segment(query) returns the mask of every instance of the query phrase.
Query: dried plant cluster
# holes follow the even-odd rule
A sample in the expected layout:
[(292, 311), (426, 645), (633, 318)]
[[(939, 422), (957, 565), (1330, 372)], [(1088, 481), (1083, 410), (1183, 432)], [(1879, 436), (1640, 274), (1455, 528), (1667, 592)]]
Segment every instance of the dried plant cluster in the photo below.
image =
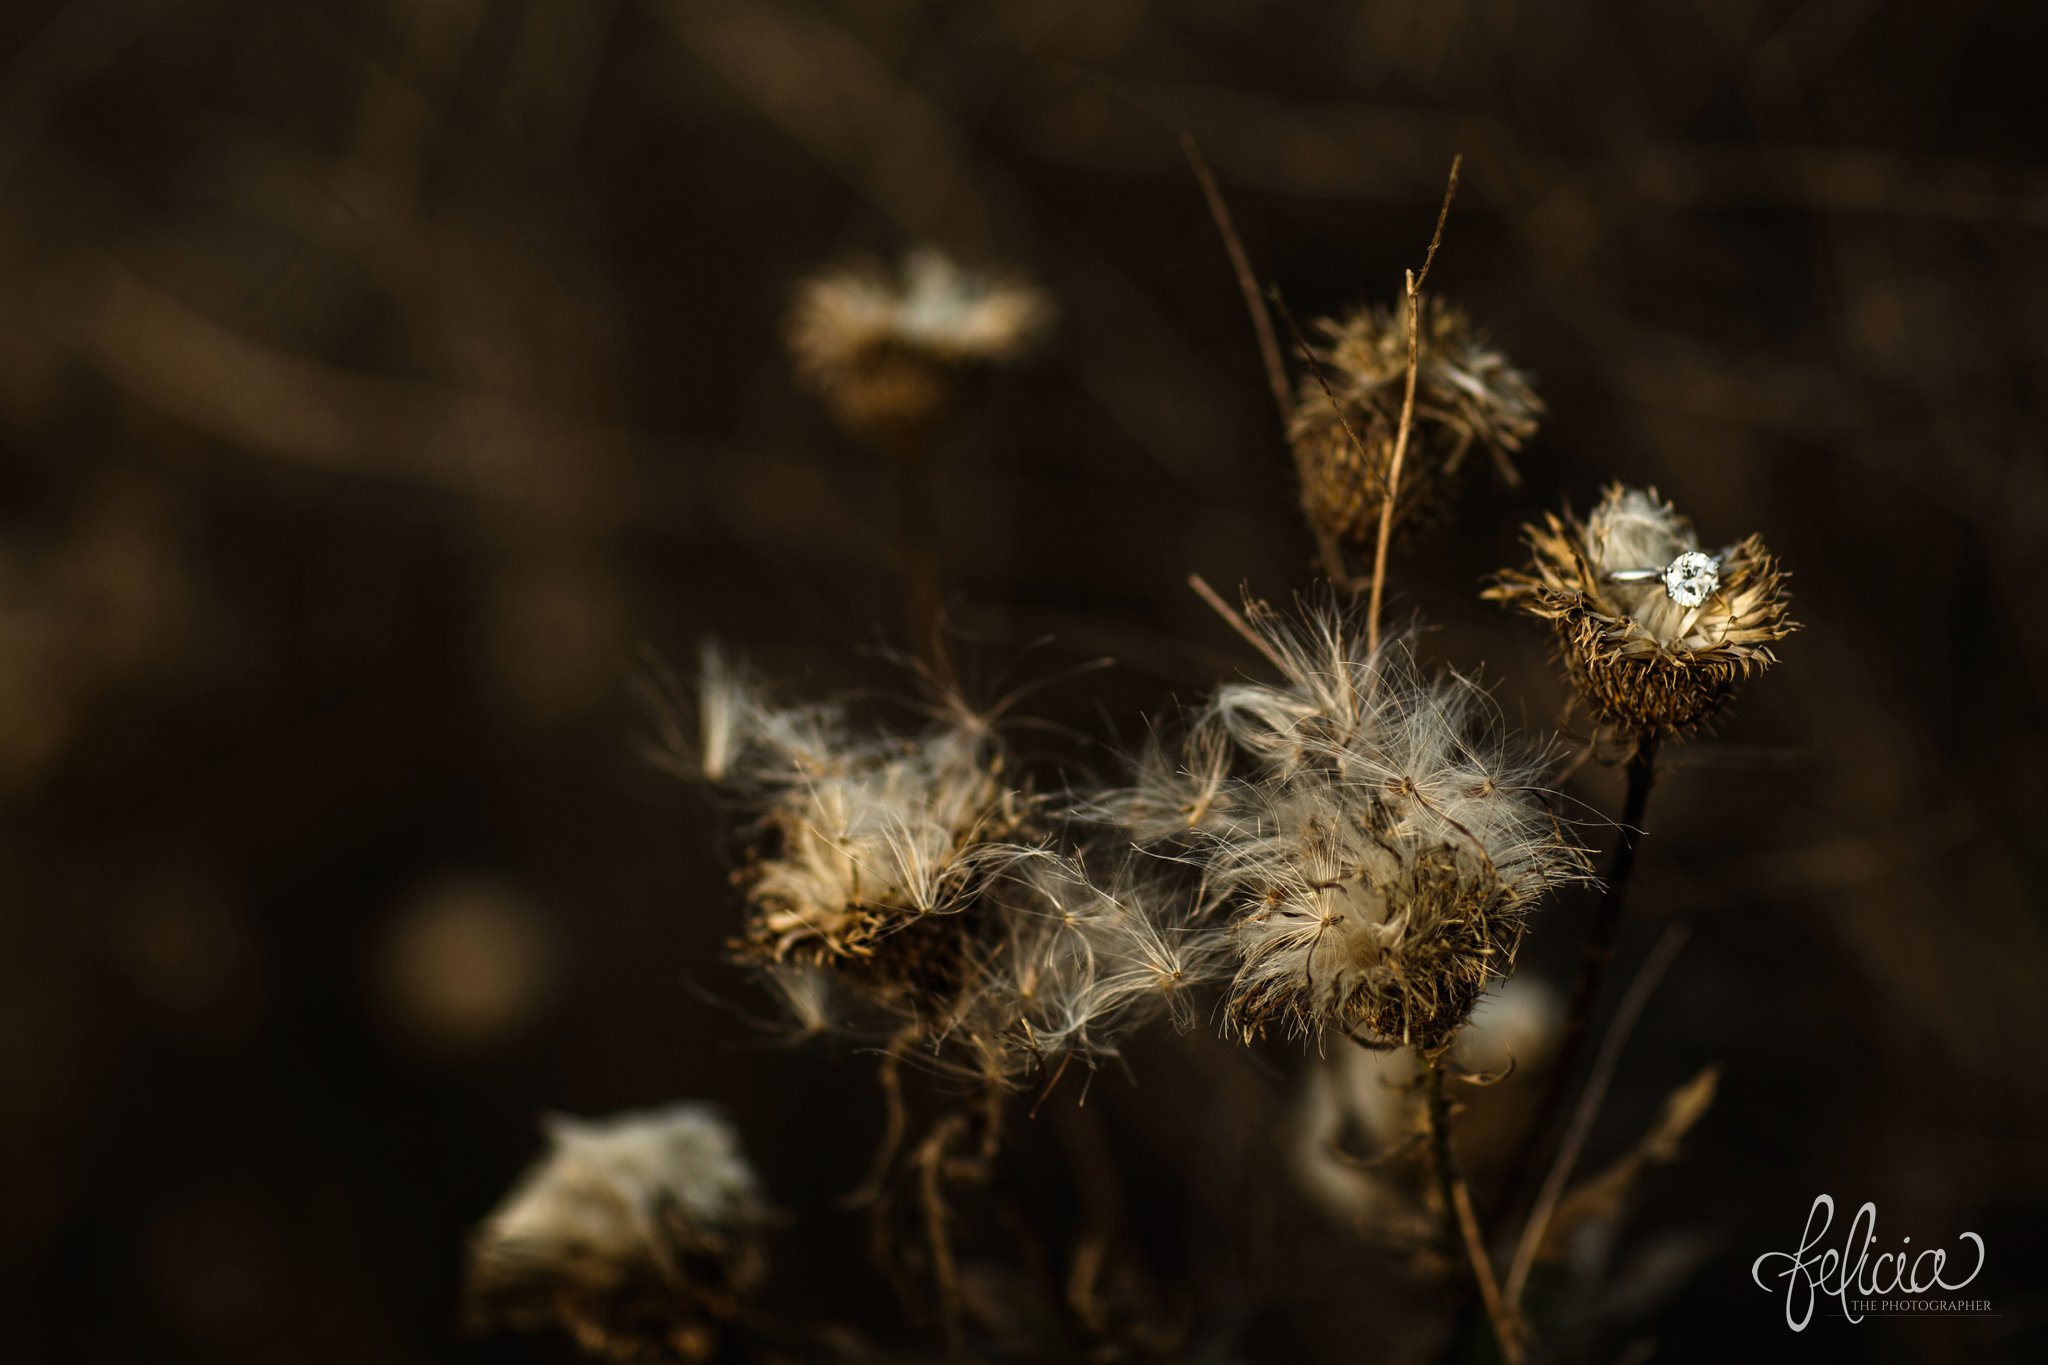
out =
[(744, 959), (770, 966), (793, 963), (834, 967), (880, 1003), (913, 1010), (920, 997), (955, 986), (968, 966), (959, 949), (962, 923), (977, 915), (989, 891), (1020, 858), (1029, 857), (1039, 800), (1011, 782), (1005, 749), (985, 719), (955, 705), (920, 733), (859, 735), (838, 707), (779, 707), (752, 681), (713, 655), (707, 659), (702, 692), (704, 774), (758, 811), (741, 880), (749, 913), (737, 946)]
[(739, 1315), (765, 1273), (766, 1212), (755, 1176), (732, 1127), (709, 1106), (682, 1104), (595, 1121), (556, 1117), (546, 1123), (550, 1148), (480, 1226), (472, 1239), (467, 1287), (469, 1316), (477, 1326), (522, 1329), (563, 1328), (591, 1355), (614, 1360), (707, 1360), (719, 1351), (725, 1324)]
[(1238, 964), (1229, 992), (1229, 1019), (1247, 1040), (1275, 1025), (1299, 1037), (1335, 1032), (1434, 1053), (1447, 1047), (1489, 983), (1508, 975), (1531, 908), (1553, 887), (1585, 876), (1585, 855), (1565, 834), (1542, 787), (1548, 756), (1510, 739), (1484, 691), (1457, 674), (1424, 675), (1404, 642), (1369, 653), (1357, 613), (1315, 608), (1296, 623), (1255, 607), (1248, 618), (1280, 675), (1278, 682), (1242, 682), (1218, 688), (1176, 752), (1151, 750), (1131, 791), (1104, 802), (1141, 846), (1167, 851), (1193, 865), (1222, 910)]
[(1524, 528), (1534, 559), (1527, 571), (1504, 572), (1486, 595), (1555, 623), (1559, 654), (1579, 697), (1597, 720), (1636, 737), (1683, 736), (1710, 722), (1729, 700), (1739, 682), (1768, 669), (1776, 660), (1771, 647), (1798, 627), (1790, 618), (1785, 576), (1758, 536), (1751, 536), (1718, 554), (1718, 584), (1695, 605), (1681, 600), (1661, 581), (1617, 581), (1612, 575), (1669, 565), (1685, 554), (1702, 552), (1692, 524), (1654, 491), (1613, 485), (1585, 520), (1548, 513), (1543, 523)]
[(788, 322), (788, 342), (798, 371), (822, 396), (834, 417), (852, 434), (906, 458), (922, 453), (934, 427), (955, 407), (962, 385), (978, 370), (1019, 360), (1044, 333), (1054, 312), (1044, 293), (1021, 281), (971, 272), (934, 248), (910, 251), (895, 275), (873, 262), (857, 262), (813, 277), (800, 285)]
[[(1383, 640), (1379, 625), (1392, 535), (1441, 514), (1472, 450), (1485, 450), (1507, 480), (1543, 409), (1526, 379), (1458, 311), (1420, 295), (1436, 240), (1400, 305), (1325, 322), (1294, 397), (1264, 314), (1260, 333), (1330, 586), (1286, 615), (1250, 599), (1242, 616), (1196, 584), (1264, 662), (1256, 676), (1216, 684), (1179, 724), (1158, 727), (1115, 786), (1028, 768), (1006, 738), (1008, 700), (985, 710), (938, 686), (914, 726), (878, 727), (836, 703), (790, 704), (714, 650), (703, 658), (694, 742), (675, 738), (675, 764), (716, 792), (734, 817), (740, 852), (730, 957), (778, 997), (803, 1035), (837, 1034), (875, 1045), (888, 1118), (869, 1179), (851, 1202), (869, 1209), (871, 1248), (914, 1316), (931, 1310), (950, 1359), (968, 1358), (972, 1321), (953, 1240), (957, 1193), (992, 1179), (1006, 1097), (1118, 1056), (1131, 1031), (1163, 1018), (1185, 1029), (1209, 1017), (1245, 1046), (1277, 1033), (1314, 1051), (1289, 1150), (1300, 1190), (1375, 1241), (1401, 1249), (1423, 1281), (1468, 1266), (1504, 1360), (1520, 1362), (1531, 1330), (1520, 1300), (1533, 1267), (1580, 1256), (1579, 1232), (1613, 1227), (1640, 1172), (1668, 1160), (1713, 1095), (1712, 1068), (1676, 1093), (1651, 1135), (1576, 1190), (1568, 1182), (1590, 1122), (1568, 1127), (1502, 1276), (1470, 1195), (1513, 1196), (1519, 1159), (1541, 1152), (1612, 947), (1634, 845), (1618, 843), (1567, 1011), (1539, 981), (1509, 980), (1533, 913), (1552, 892), (1593, 880), (1589, 855), (1560, 814), (1552, 742), (1515, 732), (1477, 681), (1419, 660), (1419, 633)], [(480, 1321), (565, 1325), (591, 1352), (695, 1360), (713, 1353), (762, 1274), (760, 1196), (729, 1128), (687, 1107), (603, 1125), (556, 1124), (554, 1149), (476, 1235), (472, 1301)], [(1755, 536), (1712, 554), (1656, 493), (1614, 486), (1586, 520), (1554, 516), (1527, 530), (1534, 564), (1499, 576), (1487, 595), (1555, 623), (1566, 671), (1601, 726), (1633, 738), (1622, 824), (1640, 829), (1660, 739), (1698, 730), (1792, 629), (1781, 572)], [(1030, 285), (972, 277), (935, 252), (918, 251), (897, 278), (860, 266), (805, 283), (789, 328), (795, 364), (849, 431), (903, 456), (910, 475), (971, 371), (1016, 358), (1051, 314)], [(1065, 1305), (1095, 1359), (1158, 1355), (1178, 1336), (1105, 1299), (1112, 1230), (1092, 1225), (1075, 1251)], [(913, 1143), (902, 1063), (939, 1074), (950, 1107)], [(935, 558), (909, 555), (911, 590), (937, 601)], [(1371, 542), (1371, 579), (1351, 577), (1342, 551)], [(908, 1236), (891, 1209), (912, 1188), (919, 1213)], [(1470, 1184), (1451, 1130), (1463, 1113)], [(1068, 1339), (1028, 1357), (1075, 1358)], [(1101, 1203), (1105, 1174), (1076, 1173)]]
[[(1167, 894), (1146, 883), (1128, 860), (1109, 860), (1114, 873), (1099, 880), (1088, 866), (1091, 850), (1065, 839), (1043, 800), (1026, 789), (992, 719), (950, 698), (922, 732), (858, 734), (838, 707), (780, 707), (754, 682), (713, 655), (707, 658), (701, 694), (703, 774), (747, 809), (750, 845), (739, 876), (748, 915), (734, 946), (736, 957), (763, 973), (806, 1028), (872, 1027), (875, 1016), (923, 1045), (929, 1059), (999, 1086), (1019, 1083), (1073, 1052), (1094, 1060), (1111, 1054), (1120, 1031), (1161, 1012), (1187, 1018), (1186, 992), (1207, 974), (1207, 947)], [(825, 998), (836, 992), (865, 1008), (871, 1018), (837, 1018)]]
[[(1336, 544), (1368, 545), (1376, 533), (1389, 490), (1408, 370), (1408, 326), (1404, 306), (1372, 306), (1316, 323), (1320, 340), (1312, 349), (1313, 371), (1302, 378), (1289, 429), (1305, 515), (1320, 534)], [(1511, 487), (1520, 484), (1512, 457), (1537, 430), (1543, 408), (1528, 379), (1476, 330), (1462, 309), (1425, 299), (1420, 326), (1413, 430), (1395, 500), (1395, 525), (1403, 529), (1422, 529), (1445, 518), (1468, 457), (1476, 447), (1488, 454)]]

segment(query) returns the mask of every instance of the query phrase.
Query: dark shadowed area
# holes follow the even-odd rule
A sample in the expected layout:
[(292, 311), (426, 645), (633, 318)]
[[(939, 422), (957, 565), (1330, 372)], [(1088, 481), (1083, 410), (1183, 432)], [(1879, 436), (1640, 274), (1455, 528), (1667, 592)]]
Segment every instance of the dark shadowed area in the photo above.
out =
[[(1627, 1148), (1678, 1085), (1718, 1061), (1719, 1098), (1615, 1231), (1618, 1306), (1570, 1346), (1584, 1360), (2037, 1360), (2048, 1347), (2048, 990), (2047, 469), (2048, 173), (2038, 121), (2042, 26), (2026, 3), (1061, 0), (18, 0), (0, 17), (0, 1233), (12, 1361), (380, 1362), (571, 1360), (566, 1345), (459, 1330), (464, 1237), (540, 1148), (539, 1119), (704, 1098), (731, 1114), (778, 1209), (766, 1313), (933, 1360), (838, 1199), (861, 1179), (882, 1123), (871, 1057), (833, 1042), (783, 1046), (723, 948), (739, 923), (722, 803), (653, 765), (646, 684), (715, 637), (789, 691), (904, 714), (907, 562), (935, 564), (965, 691), (982, 701), (1043, 678), (1013, 739), (1046, 783), (1116, 768), (1152, 716), (1262, 665), (1185, 580), (1286, 600), (1318, 572), (1243, 301), (1179, 140), (1194, 135), (1230, 201), (1255, 268), (1303, 319), (1396, 295), (1428, 239), (1453, 154), (1464, 171), (1429, 291), (1462, 304), (1536, 381), (1550, 412), (1513, 490), (1478, 476), (1446, 529), (1393, 550), (1389, 615), (1426, 621), (1430, 657), (1483, 675), (1509, 717), (1577, 739), (1544, 631), (1477, 598), (1530, 518), (1626, 478), (1677, 499), (1714, 545), (1760, 531), (1789, 570), (1800, 631), (1712, 736), (1667, 753), (1607, 1004), (1674, 921), (1691, 931), (1634, 1037), (1591, 1141), (1595, 1162)], [(1191, 1361), (1429, 1360), (1445, 1349), (1397, 1265), (1292, 1182), (1287, 1130), (1306, 1060), (1298, 1044), (1237, 1045), (1207, 1001), (1190, 1036), (1155, 1028), (1086, 1084), (1071, 1075), (1016, 1133), (962, 1255), (1065, 1278), (1098, 1138), (1115, 1159), (1119, 1252)], [(932, 461), (928, 527), (907, 547), (901, 489), (793, 377), (781, 335), (795, 281), (823, 265), (927, 242), (1037, 281), (1061, 315), (1034, 361), (989, 381)], [(1795, 1337), (1750, 1262), (1790, 1248), (1816, 1194), (1877, 1206), (1883, 1243), (1985, 1239), (1988, 1316), (1818, 1323)], [(1577, 890), (1537, 915), (1522, 970), (1566, 982), (1595, 897)], [(1588, 762), (1566, 784), (1595, 820), (1620, 809), (1620, 773)], [(1491, 1359), (1469, 1321), (1449, 1359)]]

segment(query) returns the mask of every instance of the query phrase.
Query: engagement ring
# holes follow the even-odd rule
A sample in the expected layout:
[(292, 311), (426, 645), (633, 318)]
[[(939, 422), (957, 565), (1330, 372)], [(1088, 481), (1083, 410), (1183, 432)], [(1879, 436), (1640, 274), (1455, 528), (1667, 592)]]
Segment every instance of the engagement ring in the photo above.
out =
[(1612, 581), (1625, 583), (1661, 581), (1669, 598), (1675, 603), (1688, 609), (1700, 606), (1718, 589), (1720, 581), (1720, 558), (1698, 551), (1685, 551), (1663, 568), (1613, 570), (1606, 576)]

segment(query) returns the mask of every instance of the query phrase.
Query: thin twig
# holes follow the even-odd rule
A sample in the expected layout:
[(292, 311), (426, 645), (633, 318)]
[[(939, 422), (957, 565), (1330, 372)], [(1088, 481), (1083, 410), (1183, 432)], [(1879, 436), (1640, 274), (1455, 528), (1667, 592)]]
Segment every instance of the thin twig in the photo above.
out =
[(842, 1198), (842, 1208), (855, 1209), (875, 1205), (883, 1190), (907, 1128), (908, 1112), (904, 1096), (901, 1071), (904, 1054), (917, 1034), (916, 1027), (906, 1027), (893, 1037), (883, 1052), (877, 1071), (877, 1080), (884, 1099), (884, 1131), (873, 1155), (868, 1173), (858, 1186)]
[(1455, 154), (1449, 172), (1445, 192), (1423, 264), (1410, 286), (1411, 295), (1419, 292), (1432, 266), (1441, 243), (1448, 216), (1457, 187), (1462, 161), (1462, 154)]
[(1195, 175), (1223, 241), (1251, 319), (1283, 432), (1291, 421), (1293, 406), (1284, 362), (1271, 319), (1247, 255), (1223, 195), (1191, 133), (1182, 132), (1181, 145)]
[(1503, 1301), (1469, 1195), (1469, 1191), (1459, 1171), (1452, 1142), (1442, 1059), (1423, 1055), (1427, 1092), (1427, 1113), (1434, 1168), (1452, 1241), (1464, 1248), (1503, 1359), (1509, 1365), (1519, 1365), (1523, 1358), (1520, 1329), (1510, 1308)]
[(1583, 1048), (1588, 1024), (1595, 1007), (1607, 962), (1612, 957), (1650, 796), (1656, 780), (1657, 740), (1647, 737), (1640, 740), (1627, 765), (1627, 787), (1616, 844), (1612, 853), (1604, 891), (1582, 952), (1580, 967), (1573, 987), (1550, 1080), (1532, 1118), (1522, 1158), (1505, 1185), (1506, 1199), (1511, 1204), (1523, 1187), (1543, 1149), (1546, 1135), (1560, 1108)]
[(1191, 573), (1188, 578), (1189, 586), (1240, 635), (1278, 669), (1285, 673), (1287, 665), (1270, 644), (1253, 629), (1243, 616), (1228, 604), (1199, 573)]
[(1419, 367), (1419, 326), (1421, 289), (1438, 251), (1457, 184), (1462, 156), (1454, 156), (1436, 224), (1420, 270), (1405, 272), (1408, 349), (1403, 402), (1377, 532), (1368, 611), (1368, 652), (1376, 651), (1379, 639), (1387, 560), (1402, 471), (1412, 432)]
[(938, 1315), (948, 1361), (962, 1360), (964, 1349), (963, 1302), (959, 1284), (957, 1263), (948, 1226), (949, 1215), (944, 1196), (947, 1153), (965, 1120), (960, 1114), (949, 1115), (939, 1121), (920, 1145), (914, 1159), (919, 1169), (921, 1199)]
[(1388, 553), (1401, 476), (1411, 435), (1419, 366), (1419, 299), (1415, 272), (1406, 273), (1406, 290), (1408, 349), (1404, 398), (1377, 531), (1368, 610), (1368, 654), (1376, 653), (1379, 638)]
[(1677, 923), (1666, 929), (1639, 970), (1605, 1038), (1565, 1136), (1522, 1231), (1505, 1281), (1505, 1299), (1510, 1313), (1517, 1306), (1553, 1216), (1617, 1070), (1620, 1057), (1653, 992), (1689, 936), (1689, 929)]

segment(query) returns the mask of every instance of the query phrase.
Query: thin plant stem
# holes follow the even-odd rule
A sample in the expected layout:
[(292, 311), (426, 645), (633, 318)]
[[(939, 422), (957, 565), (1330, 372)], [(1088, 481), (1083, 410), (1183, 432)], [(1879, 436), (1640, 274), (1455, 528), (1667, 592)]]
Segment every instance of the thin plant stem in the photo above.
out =
[(1580, 965), (1571, 993), (1550, 1081), (1531, 1121), (1520, 1162), (1506, 1186), (1509, 1202), (1528, 1178), (1569, 1087), (1573, 1070), (1582, 1052), (1589, 1021), (1596, 1006), (1606, 966), (1612, 958), (1649, 801), (1656, 780), (1658, 743), (1654, 736), (1642, 736), (1627, 764), (1625, 797), (1617, 838), (1594, 921), (1583, 947)]
[(914, 1159), (919, 1171), (920, 1195), (941, 1335), (947, 1361), (964, 1360), (964, 1306), (950, 1228), (950, 1216), (944, 1193), (950, 1147), (967, 1121), (955, 1113), (940, 1120), (920, 1146)]
[(1190, 573), (1188, 580), (1190, 586), (1227, 624), (1277, 668), (1285, 672), (1286, 664), (1269, 643), (1254, 630), (1241, 614), (1229, 605), (1199, 573)]
[(1565, 1135), (1523, 1229), (1504, 1283), (1504, 1300), (1510, 1313), (1516, 1311), (1549, 1225), (1590, 1133), (1595, 1119), (1616, 1074), (1623, 1051), (1656, 988), (1690, 934), (1683, 925), (1673, 925), (1666, 929), (1634, 978), (1605, 1037)]
[(1438, 250), (1457, 185), (1462, 156), (1454, 156), (1436, 225), (1420, 270), (1405, 272), (1405, 298), (1407, 313), (1407, 358), (1403, 402), (1377, 530), (1368, 609), (1368, 652), (1376, 651), (1379, 638), (1388, 554), (1401, 476), (1412, 433), (1419, 368), (1419, 325), (1422, 287)]
[(1411, 271), (1406, 274), (1406, 292), (1408, 348), (1404, 397), (1377, 530), (1368, 609), (1368, 654), (1377, 653), (1388, 555), (1396, 503), (1412, 427), (1419, 368), (1419, 313), (1420, 301), (1415, 273)]
[(1440, 1057), (1424, 1055), (1421, 1059), (1425, 1073), (1429, 1135), (1433, 1166), (1451, 1241), (1464, 1249), (1503, 1360), (1509, 1365), (1519, 1365), (1523, 1358), (1520, 1328), (1497, 1283), (1467, 1186), (1457, 1166), (1450, 1128), (1449, 1107), (1445, 1091), (1444, 1066)]
[(917, 1034), (916, 1027), (906, 1027), (895, 1035), (883, 1050), (877, 1070), (877, 1080), (884, 1102), (884, 1129), (866, 1175), (856, 1189), (842, 1198), (842, 1208), (864, 1208), (878, 1203), (907, 1130), (908, 1112), (902, 1084), (902, 1061)]
[(1285, 366), (1271, 318), (1224, 196), (1191, 133), (1182, 132), (1181, 145), (1201, 189), (1223, 242), (1251, 319), (1262, 360), (1284, 433), (1292, 417), (1293, 407)]

